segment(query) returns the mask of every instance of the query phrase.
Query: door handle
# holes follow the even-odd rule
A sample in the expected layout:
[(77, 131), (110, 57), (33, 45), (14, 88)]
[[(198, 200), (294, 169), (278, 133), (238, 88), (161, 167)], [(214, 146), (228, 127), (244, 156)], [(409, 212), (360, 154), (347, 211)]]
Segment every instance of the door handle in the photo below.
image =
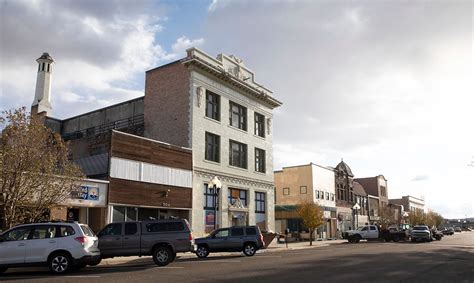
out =
[(20, 246), (18, 247), (25, 246), (27, 245), (25, 243), (21, 243), (17, 245)]

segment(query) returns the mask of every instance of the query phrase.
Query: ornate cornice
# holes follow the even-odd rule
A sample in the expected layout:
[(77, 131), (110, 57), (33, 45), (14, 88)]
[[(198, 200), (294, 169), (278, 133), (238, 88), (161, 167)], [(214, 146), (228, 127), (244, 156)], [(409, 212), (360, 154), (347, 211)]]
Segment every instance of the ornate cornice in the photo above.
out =
[(263, 90), (261, 90), (246, 83), (237, 78), (230, 73), (207, 62), (196, 56), (192, 56), (184, 59), (182, 63), (186, 66), (193, 66), (198, 68), (212, 75), (249, 94), (255, 98), (260, 100), (264, 102), (274, 108), (281, 106), (282, 102), (279, 101), (268, 94)]
[(215, 176), (217, 176), (222, 182), (235, 184), (244, 186), (260, 188), (265, 189), (273, 189), (275, 183), (256, 180), (239, 176), (232, 176), (228, 174), (213, 172), (194, 168), (193, 172), (198, 176), (209, 180)]

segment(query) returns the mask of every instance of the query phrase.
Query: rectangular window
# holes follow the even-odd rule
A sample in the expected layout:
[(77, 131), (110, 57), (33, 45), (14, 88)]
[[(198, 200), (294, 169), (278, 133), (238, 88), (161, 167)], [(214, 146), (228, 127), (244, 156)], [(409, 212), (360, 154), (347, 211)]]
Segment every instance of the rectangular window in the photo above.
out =
[(240, 199), (243, 205), (246, 206), (247, 206), (247, 190), (237, 189), (233, 188), (229, 188), (229, 204), (234, 205), (237, 199)]
[(208, 184), (204, 184), (204, 209), (210, 210), (214, 210), (216, 197), (215, 197), (214, 193), (214, 189), (212, 187), (210, 188), (209, 189)]
[(255, 148), (255, 171), (259, 172), (264, 173), (266, 172), (265, 163), (265, 150), (259, 149), (260, 148)]
[(206, 116), (215, 120), (221, 121), (220, 120), (220, 96), (208, 90), (206, 90)]
[(255, 192), (255, 201), (256, 207), (255, 212), (258, 213), (265, 213), (265, 193), (261, 192)]
[(210, 161), (219, 162), (220, 162), (220, 136), (212, 134), (208, 132), (206, 132), (205, 139), (206, 144), (205, 155), (205, 159)]
[(254, 118), (255, 122), (255, 135), (262, 137), (265, 137), (265, 123), (264, 125), (265, 120), (265, 116), (261, 114), (255, 112)]
[(247, 146), (248, 145), (231, 140), (229, 142), (229, 149), (230, 147), (229, 156), (229, 165), (247, 169)]
[(288, 188), (283, 188), (283, 195), (290, 195), (290, 189)]
[(300, 194), (307, 194), (307, 187), (305, 186), (300, 186)]
[(229, 113), (230, 125), (234, 127), (238, 128), (242, 130), (247, 131), (247, 108), (244, 107), (236, 103), (230, 101), (229, 106)]

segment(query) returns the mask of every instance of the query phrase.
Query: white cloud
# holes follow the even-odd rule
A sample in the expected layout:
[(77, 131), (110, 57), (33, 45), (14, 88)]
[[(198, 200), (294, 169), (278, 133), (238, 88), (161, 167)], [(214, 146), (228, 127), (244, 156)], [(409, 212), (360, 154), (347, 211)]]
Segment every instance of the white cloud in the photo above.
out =
[[(43, 51), (48, 51), (55, 61), (53, 72), (52, 94), (53, 116), (63, 118), (143, 95), (143, 84), (145, 71), (177, 57), (176, 52), (190, 44), (198, 45), (203, 43), (203, 39), (191, 40), (184, 36), (180, 37), (172, 48), (174, 52), (168, 53), (156, 39), (158, 34), (163, 30), (161, 23), (162, 14), (158, 8), (148, 9), (149, 2), (139, 1), (130, 6), (127, 1), (114, 3), (110, 5), (90, 5), (86, 2), (66, 1), (55, 3), (45, 1), (40, 5), (31, 5), (26, 1), (10, 2), (7, 6), (2, 20), (1, 33), (3, 37), (1, 57), (4, 66), (11, 66), (3, 69), (0, 77), (2, 109), (25, 105), (29, 106), (33, 99), (36, 76), (36, 60)], [(26, 17), (29, 22), (18, 22)], [(152, 10), (153, 13), (145, 14)]]
[[(206, 24), (206, 45), (215, 49), (214, 53), (224, 52), (244, 58), (246, 65), (255, 71), (258, 81), (274, 91), (276, 97), (285, 104), (275, 112), (274, 127), (274, 168), (312, 162), (323, 165), (335, 166), (342, 156), (357, 177), (384, 175), (389, 179), (389, 196), (393, 198), (405, 195), (426, 196), (427, 205), (448, 217), (456, 217), (464, 208), (466, 214), (474, 215), (474, 196), (470, 187), (459, 181), (473, 178), (474, 170), (466, 164), (466, 159), (473, 155), (474, 133), (471, 129), (473, 97), (472, 3), (418, 2), (411, 5), (395, 2), (347, 2), (281, 1), (276, 4), (271, 1), (234, 1), (221, 5), (218, 1), (211, 4), (212, 10)], [(426, 175), (430, 178), (419, 183), (410, 181), (417, 175)], [(450, 206), (444, 201), (447, 189), (450, 193)]]
[(186, 49), (190, 48), (191, 47), (198, 47), (204, 44), (204, 39), (202, 38), (191, 40), (185, 36), (180, 36), (182, 37), (178, 38), (176, 42), (172, 45), (172, 50), (175, 55), (180, 56), (184, 55)]

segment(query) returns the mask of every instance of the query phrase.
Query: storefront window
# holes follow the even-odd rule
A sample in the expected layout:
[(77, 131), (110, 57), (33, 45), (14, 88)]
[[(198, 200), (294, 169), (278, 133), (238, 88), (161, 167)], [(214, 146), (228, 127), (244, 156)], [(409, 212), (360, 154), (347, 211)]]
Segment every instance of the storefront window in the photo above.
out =
[(112, 222), (123, 222), (125, 219), (125, 207), (115, 206), (113, 208), (113, 213)]

